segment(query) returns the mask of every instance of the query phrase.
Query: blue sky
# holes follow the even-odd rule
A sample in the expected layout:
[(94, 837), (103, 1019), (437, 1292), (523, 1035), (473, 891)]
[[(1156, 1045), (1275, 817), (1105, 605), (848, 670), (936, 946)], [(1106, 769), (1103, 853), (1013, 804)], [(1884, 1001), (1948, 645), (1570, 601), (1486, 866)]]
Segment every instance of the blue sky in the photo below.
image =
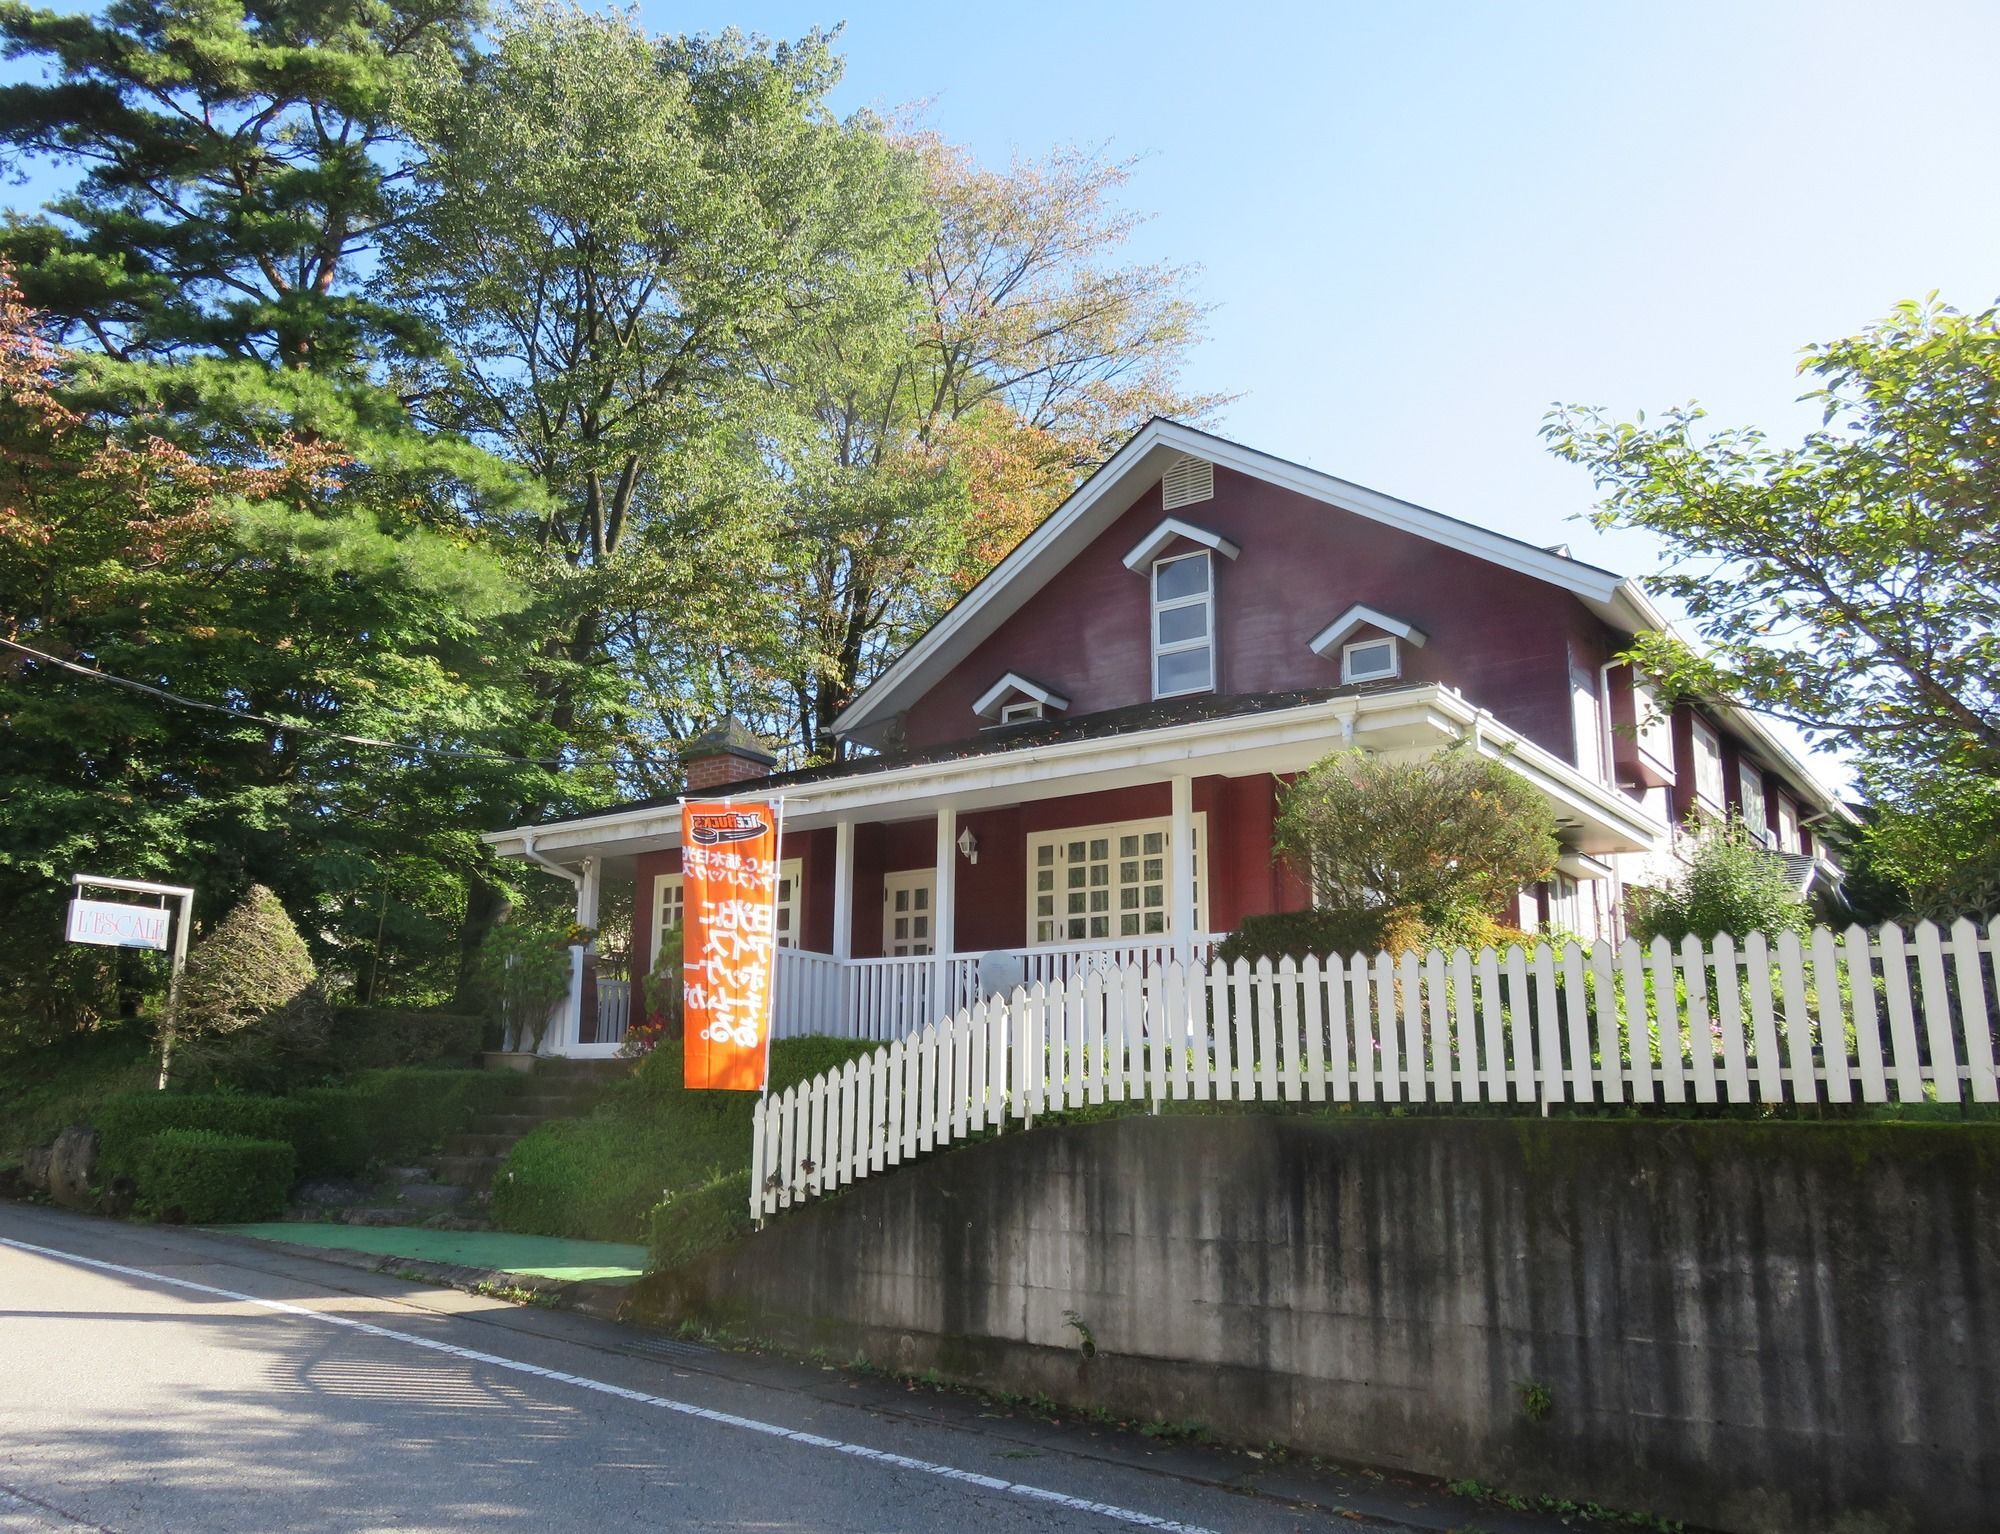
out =
[(1856, 331), (1899, 300), (1937, 289), (1964, 308), (2000, 297), (2000, 88), (2000, 4), (1807, 4), (1032, 4), (978, 9), (912, 3), (642, 6), (648, 24), (697, 31), (734, 25), (782, 36), (844, 20), (845, 107), (927, 102), (930, 123), (992, 163), (1069, 142), (1146, 156), (1126, 201), (1153, 216), (1137, 241), (1142, 256), (1197, 263), (1213, 317), (1189, 382), (1243, 395), (1222, 420), (1229, 436), (1377, 488), (1640, 574), (1652, 550), (1567, 520), (1593, 503), (1586, 475), (1549, 457), (1535, 434), (1550, 401), (1596, 402), (1626, 413), (1698, 398), (1718, 417), (1795, 435), (1810, 423), (1793, 370), (1802, 344)]

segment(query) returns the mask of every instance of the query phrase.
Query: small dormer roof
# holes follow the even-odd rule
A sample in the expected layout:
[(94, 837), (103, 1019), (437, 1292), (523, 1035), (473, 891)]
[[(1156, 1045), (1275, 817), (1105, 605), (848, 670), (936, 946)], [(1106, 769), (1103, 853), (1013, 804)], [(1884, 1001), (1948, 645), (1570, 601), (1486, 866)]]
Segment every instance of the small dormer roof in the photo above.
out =
[(1144, 570), (1176, 540), (1183, 539), (1202, 545), (1232, 560), (1242, 553), (1239, 546), (1218, 534), (1175, 517), (1167, 517), (1124, 557), (1125, 567), (1136, 572)]
[(1315, 654), (1324, 655), (1343, 643), (1363, 626), (1372, 626), (1420, 648), (1427, 642), (1427, 635), (1415, 626), (1363, 604), (1355, 604), (1310, 641), (1310, 648)]
[(1017, 693), (1052, 710), (1067, 710), (1070, 699), (1017, 674), (1010, 671), (993, 684), (974, 704), (974, 713), (980, 717), (997, 718), (1003, 705), (1010, 695)]

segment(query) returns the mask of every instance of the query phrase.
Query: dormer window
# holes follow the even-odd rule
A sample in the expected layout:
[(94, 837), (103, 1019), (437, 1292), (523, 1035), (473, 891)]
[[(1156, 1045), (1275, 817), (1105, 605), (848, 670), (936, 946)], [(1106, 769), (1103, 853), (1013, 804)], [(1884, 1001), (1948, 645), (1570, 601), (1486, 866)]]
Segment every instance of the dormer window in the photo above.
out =
[(1396, 639), (1392, 637), (1366, 639), (1345, 645), (1342, 654), (1342, 683), (1356, 683), (1395, 678), (1399, 675), (1400, 665)]
[(999, 721), (1002, 725), (1041, 720), (1045, 717), (1044, 704), (1038, 700), (1029, 699), (1004, 704), (1000, 710)]
[(1331, 661), (1334, 650), (1339, 648), (1342, 684), (1356, 684), (1399, 678), (1403, 643), (1421, 649), (1428, 641), (1425, 632), (1404, 620), (1363, 604), (1354, 604), (1310, 641), (1310, 650)]
[(1161, 698), (1215, 690), (1214, 601), (1213, 576), (1210, 551), (1205, 550), (1156, 560), (1152, 567), (1152, 642), (1155, 698)]

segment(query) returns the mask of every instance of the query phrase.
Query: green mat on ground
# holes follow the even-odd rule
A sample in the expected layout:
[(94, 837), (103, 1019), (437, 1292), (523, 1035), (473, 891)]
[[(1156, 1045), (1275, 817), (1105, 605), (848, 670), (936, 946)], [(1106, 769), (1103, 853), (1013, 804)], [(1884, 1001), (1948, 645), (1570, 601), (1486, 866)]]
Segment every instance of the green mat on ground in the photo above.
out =
[(515, 1275), (560, 1279), (623, 1282), (637, 1279), (645, 1271), (646, 1251), (642, 1246), (490, 1231), (450, 1231), (403, 1227), (376, 1227), (310, 1222), (270, 1222), (209, 1227), (222, 1232), (272, 1241), (491, 1269)]

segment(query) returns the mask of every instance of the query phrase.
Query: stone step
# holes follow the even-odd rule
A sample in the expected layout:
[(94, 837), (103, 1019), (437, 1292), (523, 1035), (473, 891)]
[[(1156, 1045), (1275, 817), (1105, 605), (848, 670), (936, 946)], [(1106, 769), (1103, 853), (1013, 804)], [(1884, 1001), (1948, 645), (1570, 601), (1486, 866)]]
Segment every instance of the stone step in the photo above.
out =
[(476, 1131), (450, 1135), (444, 1140), (443, 1149), (445, 1154), (467, 1156), (503, 1156), (521, 1136), (518, 1132), (484, 1132)]
[(473, 1191), (489, 1188), (502, 1158), (496, 1155), (460, 1155), (444, 1154), (433, 1158), (434, 1173), (440, 1181)]
[(541, 1116), (524, 1113), (484, 1114), (470, 1123), (468, 1133), (484, 1135), (507, 1135), (519, 1137), (546, 1120)]

